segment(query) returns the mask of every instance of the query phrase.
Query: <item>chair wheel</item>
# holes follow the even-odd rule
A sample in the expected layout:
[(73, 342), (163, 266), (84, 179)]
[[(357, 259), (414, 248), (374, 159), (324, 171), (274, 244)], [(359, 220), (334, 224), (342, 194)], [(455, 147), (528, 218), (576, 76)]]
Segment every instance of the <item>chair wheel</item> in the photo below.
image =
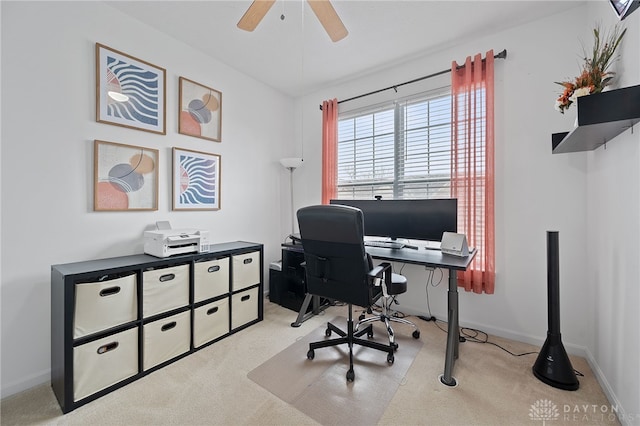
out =
[(397, 351), (399, 346), (397, 343), (393, 342), (394, 343), (389, 344), (393, 347), (394, 351)]
[(416, 339), (418, 339), (420, 336), (420, 331), (418, 330), (414, 330), (412, 334), (412, 337)]
[(369, 339), (373, 338), (374, 335), (372, 330), (371, 330), (367, 332), (367, 336)]
[(353, 382), (355, 378), (355, 374), (353, 369), (350, 369), (347, 371), (346, 378), (348, 382)]
[(315, 355), (315, 353), (313, 349), (310, 349), (307, 353), (307, 357), (309, 360), (313, 360)]
[(326, 337), (330, 337), (332, 333), (331, 329), (329, 328), (328, 327), (325, 331), (325, 335)]
[(359, 317), (359, 321), (361, 321), (365, 319), (365, 314), (363, 313), (361, 313)]
[(387, 357), (387, 361), (389, 365), (392, 365), (394, 362), (394, 355), (391, 353), (389, 353)]

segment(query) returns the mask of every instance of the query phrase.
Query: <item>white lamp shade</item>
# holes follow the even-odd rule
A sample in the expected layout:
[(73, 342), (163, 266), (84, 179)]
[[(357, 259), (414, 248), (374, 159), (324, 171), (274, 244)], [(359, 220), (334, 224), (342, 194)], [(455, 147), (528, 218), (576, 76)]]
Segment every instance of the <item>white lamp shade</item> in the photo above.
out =
[(290, 169), (295, 169), (301, 166), (303, 162), (303, 158), (296, 158), (292, 157), (290, 158), (284, 158), (280, 160), (280, 162), (285, 168)]

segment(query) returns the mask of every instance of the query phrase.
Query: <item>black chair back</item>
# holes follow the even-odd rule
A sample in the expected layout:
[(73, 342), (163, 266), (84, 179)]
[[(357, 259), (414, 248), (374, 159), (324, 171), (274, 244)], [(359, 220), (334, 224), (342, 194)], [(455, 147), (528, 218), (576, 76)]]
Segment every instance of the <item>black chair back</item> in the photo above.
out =
[(365, 251), (363, 239), (364, 235), (363, 215), (361, 209), (339, 205), (317, 205), (299, 209), (297, 215), (302, 243), (305, 255), (307, 291), (312, 294), (364, 307), (370, 306), (380, 295), (380, 287), (373, 286), (367, 274), (372, 268), (371, 260)]

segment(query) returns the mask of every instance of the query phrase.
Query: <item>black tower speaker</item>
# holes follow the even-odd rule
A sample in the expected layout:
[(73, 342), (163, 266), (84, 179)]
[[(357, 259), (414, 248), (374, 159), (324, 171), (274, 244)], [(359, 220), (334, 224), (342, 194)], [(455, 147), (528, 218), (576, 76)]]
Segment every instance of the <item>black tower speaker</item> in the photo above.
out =
[(560, 325), (559, 280), (559, 264), (558, 231), (547, 231), (547, 258), (548, 298), (548, 328), (546, 340), (532, 369), (535, 376), (544, 383), (560, 389), (573, 391), (578, 389), (579, 385), (576, 375), (561, 340)]

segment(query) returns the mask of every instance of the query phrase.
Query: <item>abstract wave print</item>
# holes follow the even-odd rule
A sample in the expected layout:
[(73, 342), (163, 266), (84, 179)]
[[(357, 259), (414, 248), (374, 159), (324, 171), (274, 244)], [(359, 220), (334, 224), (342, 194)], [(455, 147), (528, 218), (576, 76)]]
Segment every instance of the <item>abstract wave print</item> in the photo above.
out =
[(108, 71), (112, 72), (116, 77), (120, 85), (122, 93), (129, 97), (128, 102), (118, 102), (110, 103), (107, 107), (107, 115), (136, 122), (154, 126), (158, 125), (160, 112), (159, 103), (159, 88), (160, 76), (152, 71), (147, 71), (108, 55), (107, 60), (107, 65)]
[(186, 155), (180, 155), (180, 159), (181, 175), (184, 183), (181, 187), (180, 194), (180, 203), (184, 205), (215, 205), (216, 201), (216, 162), (212, 160), (194, 157)]

